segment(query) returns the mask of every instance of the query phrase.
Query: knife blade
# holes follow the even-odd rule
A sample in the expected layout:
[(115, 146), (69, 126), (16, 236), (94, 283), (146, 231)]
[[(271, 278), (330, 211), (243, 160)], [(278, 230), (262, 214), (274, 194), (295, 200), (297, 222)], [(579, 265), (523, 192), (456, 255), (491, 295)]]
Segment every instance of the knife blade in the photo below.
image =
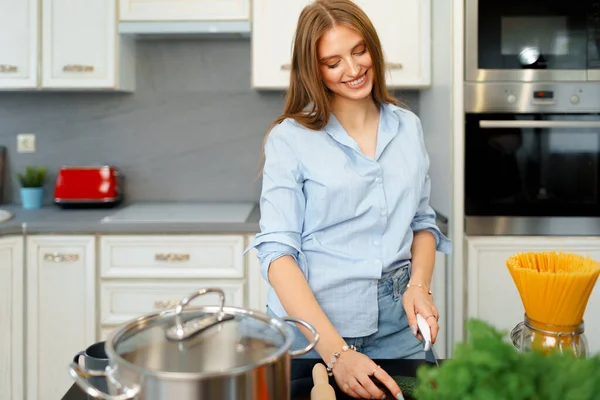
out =
[(439, 367), (438, 359), (431, 340), (431, 331), (429, 326), (425, 318), (421, 315), (417, 313), (416, 315), (417, 319), (418, 330), (420, 331), (423, 338), (424, 346), (424, 351), (430, 354), (437, 367)]

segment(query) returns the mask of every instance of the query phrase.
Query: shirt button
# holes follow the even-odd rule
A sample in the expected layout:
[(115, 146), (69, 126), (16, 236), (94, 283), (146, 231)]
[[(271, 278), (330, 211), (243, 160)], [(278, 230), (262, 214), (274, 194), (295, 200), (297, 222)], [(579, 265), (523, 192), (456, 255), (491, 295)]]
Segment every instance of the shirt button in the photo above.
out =
[(386, 216), (387, 215), (387, 211), (386, 210), (382, 210), (380, 214), (382, 215), (380, 216)]
[(377, 264), (381, 264), (381, 260), (379, 259), (375, 259), (375, 263)]
[(375, 180), (375, 182), (379, 183), (383, 180), (379, 177), (377, 177)]
[(380, 245), (379, 244), (379, 240), (378, 242), (377, 240), (372, 243), (376, 246)]

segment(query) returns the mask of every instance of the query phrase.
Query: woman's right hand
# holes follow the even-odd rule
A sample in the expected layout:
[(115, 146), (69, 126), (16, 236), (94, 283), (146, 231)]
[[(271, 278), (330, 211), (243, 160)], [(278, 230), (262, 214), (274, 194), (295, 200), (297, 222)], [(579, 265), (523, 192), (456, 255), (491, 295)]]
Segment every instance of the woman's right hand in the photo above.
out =
[(380, 399), (384, 398), (384, 392), (376, 386), (371, 378), (373, 377), (386, 386), (389, 391), (394, 395), (396, 399), (403, 399), (401, 391), (399, 387), (389, 374), (371, 360), (368, 356), (356, 351), (348, 351), (342, 353), (335, 363), (332, 370), (334, 377), (339, 388), (345, 393), (355, 398), (372, 399)]

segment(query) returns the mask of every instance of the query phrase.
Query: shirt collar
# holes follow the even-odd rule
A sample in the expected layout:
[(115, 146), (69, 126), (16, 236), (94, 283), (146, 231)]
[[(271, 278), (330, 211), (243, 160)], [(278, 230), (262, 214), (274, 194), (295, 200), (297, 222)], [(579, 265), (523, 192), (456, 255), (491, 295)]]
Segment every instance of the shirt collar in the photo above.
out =
[[(400, 121), (400, 117), (397, 113), (400, 108), (392, 104), (382, 104), (380, 111), (380, 117), (378, 129), (378, 134), (377, 147), (375, 159), (378, 159), (385, 148), (397, 134)], [(324, 129), (332, 138), (338, 142), (355, 150), (360, 153), (360, 149), (355, 140), (350, 137), (334, 114), (330, 112), (330, 118)]]

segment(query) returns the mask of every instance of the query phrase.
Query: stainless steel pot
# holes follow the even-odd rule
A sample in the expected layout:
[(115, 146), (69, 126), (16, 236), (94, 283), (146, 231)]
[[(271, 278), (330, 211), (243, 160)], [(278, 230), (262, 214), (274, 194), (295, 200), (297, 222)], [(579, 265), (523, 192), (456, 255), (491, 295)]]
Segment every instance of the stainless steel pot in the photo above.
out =
[[(116, 400), (138, 399), (143, 400), (214, 400), (281, 400), (290, 398), (290, 358), (302, 355), (313, 349), (319, 338), (315, 329), (305, 321), (289, 317), (281, 319), (247, 309), (224, 306), (225, 298), (223, 291), (215, 288), (201, 289), (181, 301), (175, 308), (143, 316), (126, 324), (111, 334), (105, 343), (110, 365), (102, 372), (83, 371), (75, 362), (70, 367), (70, 373), (80, 387), (92, 398)], [(290, 352), (294, 339), (294, 330), (286, 321), (301, 324), (313, 334), (314, 338), (306, 348)], [(219, 293), (221, 306), (192, 307), (187, 304), (195, 298), (210, 292)], [(85, 378), (91, 375), (107, 377), (109, 393), (103, 393), (91, 385)]]

